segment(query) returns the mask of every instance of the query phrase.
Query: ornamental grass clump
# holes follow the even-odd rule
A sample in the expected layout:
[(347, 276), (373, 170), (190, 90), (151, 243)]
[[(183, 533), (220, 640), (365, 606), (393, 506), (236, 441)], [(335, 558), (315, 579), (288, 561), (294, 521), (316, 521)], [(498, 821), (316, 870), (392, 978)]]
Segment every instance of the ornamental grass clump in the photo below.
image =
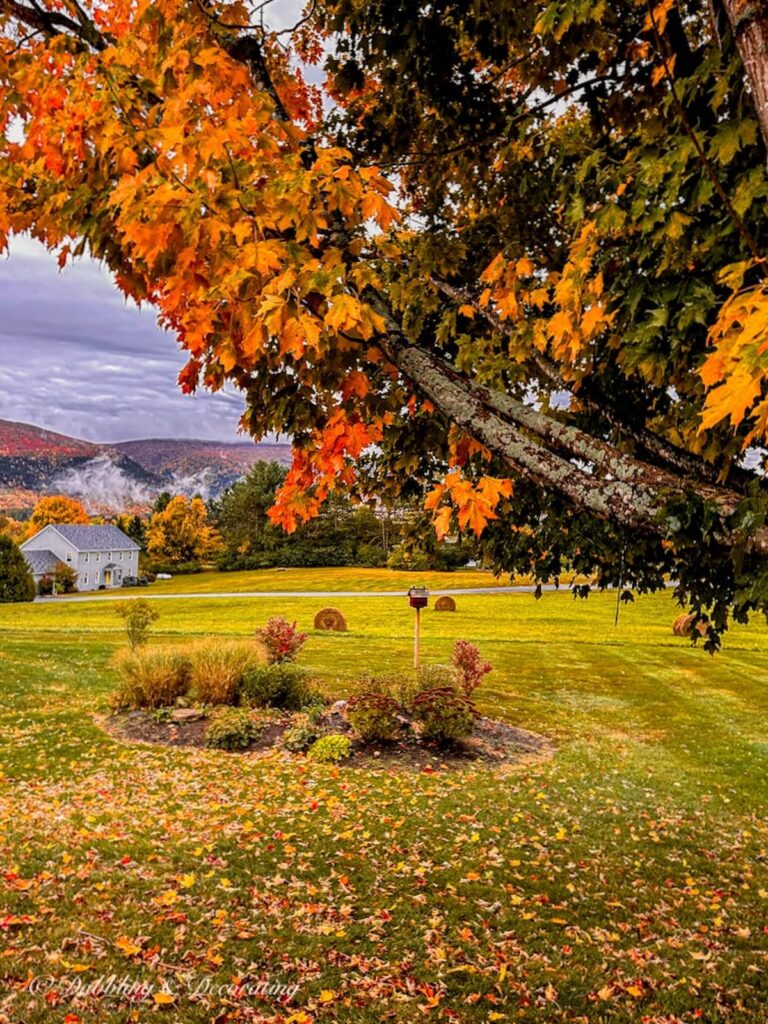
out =
[(169, 646), (139, 647), (118, 652), (113, 663), (121, 682), (120, 689), (112, 696), (112, 704), (115, 709), (157, 708), (169, 706), (189, 691), (191, 676), (191, 663), (189, 655), (179, 647)]
[(210, 638), (191, 647), (189, 652), (191, 693), (197, 702), (209, 705), (235, 705), (243, 679), (249, 670), (263, 664), (265, 660), (265, 652), (258, 644), (247, 640), (228, 640), (217, 638)]

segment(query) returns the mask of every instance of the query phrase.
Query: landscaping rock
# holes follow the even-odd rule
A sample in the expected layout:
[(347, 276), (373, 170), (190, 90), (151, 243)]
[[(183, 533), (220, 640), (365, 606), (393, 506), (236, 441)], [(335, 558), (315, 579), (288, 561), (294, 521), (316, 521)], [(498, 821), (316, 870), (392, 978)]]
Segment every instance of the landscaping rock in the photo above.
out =
[(201, 710), (193, 708), (177, 708), (171, 712), (171, 721), (175, 723), (181, 723), (202, 720), (205, 716)]

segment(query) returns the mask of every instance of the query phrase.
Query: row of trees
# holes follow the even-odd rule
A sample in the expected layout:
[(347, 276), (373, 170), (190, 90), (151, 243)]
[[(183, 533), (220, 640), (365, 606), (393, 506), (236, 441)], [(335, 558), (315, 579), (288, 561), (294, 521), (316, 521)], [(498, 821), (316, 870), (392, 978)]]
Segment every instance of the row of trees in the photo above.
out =
[[(361, 566), (406, 569), (453, 569), (476, 555), (476, 545), (466, 540), (439, 541), (418, 501), (356, 504), (344, 494), (333, 494), (318, 516), (287, 534), (269, 515), (288, 473), (280, 464), (257, 462), (248, 475), (206, 505), (202, 498), (161, 493), (146, 516), (125, 513), (111, 520), (143, 549), (142, 568), (146, 571), (194, 572), (211, 563), (224, 570), (284, 567)], [(20, 543), (49, 524), (97, 522), (77, 500), (64, 496), (41, 497), (27, 523), (0, 518), (0, 533)], [(66, 589), (63, 581), (59, 581), (58, 590)]]

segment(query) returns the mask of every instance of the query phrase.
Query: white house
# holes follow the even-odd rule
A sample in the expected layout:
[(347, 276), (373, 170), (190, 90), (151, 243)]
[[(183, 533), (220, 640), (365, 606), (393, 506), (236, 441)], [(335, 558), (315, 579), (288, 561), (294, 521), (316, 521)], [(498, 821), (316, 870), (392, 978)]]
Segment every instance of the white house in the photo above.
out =
[(53, 574), (58, 563), (64, 563), (77, 573), (77, 588), (83, 591), (120, 587), (124, 577), (138, 575), (139, 546), (114, 525), (89, 525), (49, 524), (20, 546), (37, 585), (44, 575)]

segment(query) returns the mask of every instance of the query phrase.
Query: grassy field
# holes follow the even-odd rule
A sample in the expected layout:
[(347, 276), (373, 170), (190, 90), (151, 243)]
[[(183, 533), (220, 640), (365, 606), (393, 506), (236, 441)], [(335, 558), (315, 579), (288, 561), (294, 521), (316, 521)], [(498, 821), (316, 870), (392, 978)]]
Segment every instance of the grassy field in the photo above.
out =
[[(643, 599), (623, 610), (616, 629), (610, 594), (575, 603), (567, 593), (547, 594), (538, 603), (529, 595), (462, 596), (457, 614), (424, 613), (425, 659), (445, 661), (457, 636), (474, 639), (494, 665), (479, 699), (484, 710), (557, 740), (552, 760), (497, 772), (476, 769), (400, 775), (375, 770), (323, 768), (277, 754), (267, 758), (117, 744), (93, 722), (114, 684), (107, 664), (120, 640), (114, 607), (105, 604), (0, 606), (0, 849), (0, 935), (1, 1021), (51, 1022), (151, 1020), (287, 1022), (459, 1021), (606, 1022), (765, 1022), (768, 1018), (768, 630), (761, 625), (733, 630), (715, 659), (670, 634), (676, 610), (668, 594)], [(303, 659), (343, 694), (361, 672), (407, 670), (413, 617), (402, 597), (335, 600), (351, 624), (347, 635), (312, 634)], [(276, 612), (309, 626), (323, 600), (276, 596), (267, 600), (199, 598), (158, 603), (157, 637), (181, 642), (204, 633), (246, 635)], [(112, 975), (148, 986), (131, 1008), (114, 996), (88, 994), (87, 985)], [(297, 989), (286, 1005), (242, 987), (265, 979)]]
[[(206, 571), (198, 574), (176, 575), (170, 580), (159, 580), (152, 584), (147, 592), (161, 594), (194, 593), (234, 593), (254, 591), (382, 591), (405, 592), (410, 586), (423, 585), (435, 590), (444, 589), (466, 589), (509, 585), (509, 576), (495, 577), (488, 570), (468, 569), (451, 572), (407, 572), (384, 569), (367, 569), (343, 567), (312, 569), (272, 569), (230, 572)], [(527, 578), (521, 578), (518, 582), (528, 582)]]

